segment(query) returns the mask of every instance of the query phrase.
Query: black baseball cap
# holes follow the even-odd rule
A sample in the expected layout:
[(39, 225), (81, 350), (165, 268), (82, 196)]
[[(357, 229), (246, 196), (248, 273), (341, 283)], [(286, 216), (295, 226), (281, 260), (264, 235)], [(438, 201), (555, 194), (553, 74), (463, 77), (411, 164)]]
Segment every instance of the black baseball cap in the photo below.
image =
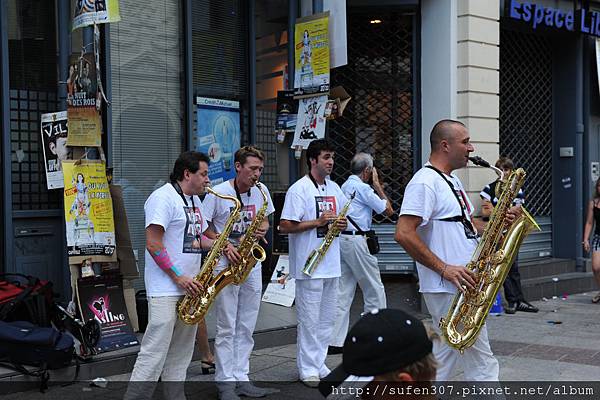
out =
[(376, 309), (365, 315), (352, 327), (348, 333), (343, 346), (342, 364), (336, 368), (326, 377), (322, 379), (319, 385), (319, 390), (326, 398), (331, 392), (333, 387), (337, 387), (351, 375), (358, 376), (374, 376), (398, 370), (420, 360), (432, 352), (432, 343), (423, 324), (420, 320), (401, 310), (395, 309)]

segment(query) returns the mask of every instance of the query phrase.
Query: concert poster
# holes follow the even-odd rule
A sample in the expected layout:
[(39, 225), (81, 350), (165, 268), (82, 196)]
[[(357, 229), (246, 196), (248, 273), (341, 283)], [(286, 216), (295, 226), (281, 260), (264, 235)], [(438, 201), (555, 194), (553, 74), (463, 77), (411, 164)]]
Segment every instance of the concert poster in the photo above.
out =
[(116, 245), (112, 203), (109, 187), (107, 181), (105, 163), (101, 161), (63, 161), (64, 187), (64, 207), (66, 227), (68, 257), (81, 256), (112, 256), (115, 252)]
[(110, 276), (105, 278), (79, 278), (77, 284), (79, 312), (84, 322), (94, 319), (101, 325), (101, 337), (96, 347), (97, 352), (107, 352), (140, 344), (133, 332), (128, 314), (124, 297), (122, 279), (117, 276)]
[(295, 47), (295, 70), (294, 81), (295, 97), (300, 98), (306, 96), (312, 96), (329, 93), (330, 79), (330, 55), (329, 32), (329, 10), (328, 12), (313, 15), (296, 20), (294, 41)]
[(67, 123), (67, 112), (63, 112), (49, 113), (41, 115), (41, 130), (42, 150), (43, 150), (47, 184), (48, 189), (64, 188), (62, 166), (62, 160), (72, 159), (72, 151), (67, 145), (68, 130)]
[(121, 20), (119, 10), (119, 0), (74, 0), (72, 8), (74, 11), (72, 30), (82, 27), (106, 23), (117, 22)]
[(68, 146), (80, 146), (101, 147), (101, 141), (102, 123), (99, 109), (101, 104), (99, 94), (95, 58), (93, 53), (87, 53), (81, 56), (73, 56), (70, 61), (68, 77), (66, 82), (67, 88), (67, 113), (69, 129), (69, 134), (67, 142)]
[(197, 97), (197, 128), (195, 137), (193, 138), (194, 150), (207, 154), (210, 159), (209, 168), (209, 177), (213, 186), (235, 177), (234, 154), (240, 147), (240, 109), (239, 102), (235, 101), (201, 97)]
[(299, 102), (298, 117), (291, 148), (295, 148), (299, 146), (306, 149), (312, 140), (324, 138), (326, 125), (325, 110), (328, 96), (324, 96), (320, 96), (300, 99)]

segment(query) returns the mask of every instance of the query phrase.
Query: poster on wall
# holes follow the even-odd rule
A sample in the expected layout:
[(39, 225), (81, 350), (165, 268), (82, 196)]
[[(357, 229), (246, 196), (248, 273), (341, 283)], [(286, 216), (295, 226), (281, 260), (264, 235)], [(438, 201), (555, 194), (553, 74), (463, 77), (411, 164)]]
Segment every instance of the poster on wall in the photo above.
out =
[(293, 277), (290, 277), (289, 270), (289, 259), (288, 255), (280, 255), (270, 281), (264, 294), (261, 301), (289, 307), (291, 307), (295, 298), (295, 281)]
[(67, 161), (62, 163), (64, 178), (64, 205), (68, 254), (70, 257), (77, 256), (110, 256), (114, 254), (116, 246), (112, 202), (106, 176), (105, 162), (101, 161)]
[(93, 53), (87, 53), (82, 56), (73, 56), (70, 62), (67, 83), (67, 113), (69, 130), (69, 134), (67, 144), (70, 146), (84, 146), (97, 147), (101, 146), (101, 139), (102, 125), (100, 113), (99, 114), (100, 100), (96, 75), (95, 58)]
[(101, 330), (100, 339), (96, 346), (96, 350), (100, 353), (140, 344), (133, 332), (127, 310), (123, 292), (122, 278), (112, 275), (108, 277), (91, 279), (79, 278), (77, 282), (78, 300), (79, 311), (85, 321), (94, 319), (100, 324)]
[(73, 23), (72, 29), (74, 30), (78, 28), (98, 24), (115, 22), (120, 21), (119, 6), (119, 0), (74, 0), (72, 9), (74, 10)]
[(72, 150), (67, 145), (68, 130), (67, 123), (67, 112), (63, 112), (49, 113), (41, 115), (41, 131), (42, 147), (44, 155), (44, 163), (46, 172), (47, 188), (49, 189), (64, 188), (62, 166), (62, 161), (71, 159)]
[(323, 10), (329, 10), (330, 14), (330, 22), (329, 26), (330, 36), (330, 68), (333, 69), (347, 64), (347, 45), (346, 0), (323, 0)]
[(292, 90), (277, 91), (277, 106), (276, 127), (277, 131), (294, 132), (297, 122), (298, 104), (298, 100), (294, 99), (294, 91)]
[(295, 130), (293, 142), (291, 147), (295, 148), (299, 146), (306, 149), (312, 140), (324, 138), (325, 132), (326, 120), (324, 114), (328, 96), (320, 96), (300, 99), (299, 103), (297, 124)]
[(235, 101), (201, 97), (197, 97), (197, 128), (194, 149), (208, 155), (210, 159), (209, 170), (209, 176), (212, 186), (235, 177), (234, 154), (240, 147), (240, 113), (239, 102)]
[(302, 18), (297, 20), (295, 27), (295, 68), (294, 83), (295, 95), (298, 99), (304, 96), (311, 96), (329, 93), (330, 77), (330, 59), (329, 36), (329, 12), (326, 12)]

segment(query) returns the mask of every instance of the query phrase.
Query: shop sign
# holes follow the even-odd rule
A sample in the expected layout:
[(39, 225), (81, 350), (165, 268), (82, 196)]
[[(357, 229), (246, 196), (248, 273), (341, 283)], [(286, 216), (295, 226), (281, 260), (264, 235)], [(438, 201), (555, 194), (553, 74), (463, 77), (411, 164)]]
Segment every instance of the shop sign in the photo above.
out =
[(544, 5), (527, 2), (520, 2), (516, 0), (510, 0), (508, 14), (513, 19), (522, 21), (531, 25), (534, 30), (541, 26), (553, 28), (564, 29), (573, 32), (579, 32), (595, 36), (600, 36), (600, 13), (596, 11), (587, 10), (583, 8), (575, 11), (574, 10), (566, 11), (557, 8), (549, 7), (545, 7)]

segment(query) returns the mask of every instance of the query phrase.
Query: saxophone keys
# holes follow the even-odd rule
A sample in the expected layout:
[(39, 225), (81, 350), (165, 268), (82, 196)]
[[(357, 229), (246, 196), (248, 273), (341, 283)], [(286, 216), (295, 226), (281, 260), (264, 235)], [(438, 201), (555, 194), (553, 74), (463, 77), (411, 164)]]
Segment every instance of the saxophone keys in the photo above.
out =
[(505, 258), (505, 253), (503, 249), (501, 249), (497, 251), (490, 257), (492, 259), (490, 260), (493, 264), (497, 265), (503, 262)]

